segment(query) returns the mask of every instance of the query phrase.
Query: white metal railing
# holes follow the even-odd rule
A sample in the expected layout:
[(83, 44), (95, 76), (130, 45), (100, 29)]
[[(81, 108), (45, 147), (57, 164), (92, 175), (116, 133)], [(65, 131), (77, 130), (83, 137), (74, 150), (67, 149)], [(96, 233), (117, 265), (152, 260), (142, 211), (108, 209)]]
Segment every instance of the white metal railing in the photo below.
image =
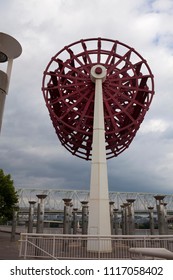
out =
[[(20, 257), (23, 257), (25, 259), (64, 259), (132, 259), (137, 256), (133, 253), (129, 252), (129, 248), (164, 248), (172, 252), (173, 252), (173, 235), (127, 235), (107, 236), (87, 235), (45, 234), (21, 233), (20, 244)], [(93, 250), (88, 250), (87, 245), (88, 242), (94, 243)], [(112, 250), (107, 252), (108, 242), (110, 246), (110, 241)]]

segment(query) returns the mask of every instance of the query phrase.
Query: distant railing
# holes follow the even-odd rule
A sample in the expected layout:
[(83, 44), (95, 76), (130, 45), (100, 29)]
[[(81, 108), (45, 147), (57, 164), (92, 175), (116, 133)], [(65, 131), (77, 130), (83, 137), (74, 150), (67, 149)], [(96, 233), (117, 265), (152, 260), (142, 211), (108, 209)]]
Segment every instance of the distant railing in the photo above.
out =
[[(173, 235), (134, 235), (136, 236), (128, 235), (106, 236), (87, 235), (45, 234), (21, 233), (20, 244), (20, 257), (23, 257), (25, 259), (132, 259), (137, 256), (133, 253), (129, 252), (129, 248), (163, 248), (167, 249), (173, 253)], [(88, 244), (93, 245), (88, 247)]]

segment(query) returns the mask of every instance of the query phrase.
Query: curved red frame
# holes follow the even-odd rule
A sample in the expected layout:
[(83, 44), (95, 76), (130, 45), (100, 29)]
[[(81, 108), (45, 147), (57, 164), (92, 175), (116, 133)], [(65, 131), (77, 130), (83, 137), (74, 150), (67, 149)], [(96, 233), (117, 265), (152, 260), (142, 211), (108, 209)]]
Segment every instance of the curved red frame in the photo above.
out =
[(42, 89), (45, 101), (54, 127), (57, 135), (63, 146), (74, 155), (87, 160), (91, 160), (92, 148), (94, 102), (95, 85), (90, 78), (90, 71), (92, 66), (98, 64), (104, 65), (107, 70), (107, 76), (103, 86), (104, 117), (105, 121), (105, 142), (107, 159), (117, 156), (125, 150), (131, 143), (151, 103), (154, 93), (154, 82), (153, 75), (145, 59), (132, 48), (118, 41), (102, 38), (92, 38), (78, 41), (65, 47), (52, 58), (47, 66), (43, 76)]

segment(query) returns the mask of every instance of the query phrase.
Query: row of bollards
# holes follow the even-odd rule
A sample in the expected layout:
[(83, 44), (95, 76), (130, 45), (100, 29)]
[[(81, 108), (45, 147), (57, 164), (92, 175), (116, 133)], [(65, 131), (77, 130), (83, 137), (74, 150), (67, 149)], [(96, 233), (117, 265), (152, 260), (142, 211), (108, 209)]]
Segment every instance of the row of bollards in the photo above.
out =
[[(119, 209), (114, 208), (114, 202), (109, 202), (110, 208), (111, 234), (118, 235), (120, 228), (122, 235), (135, 235), (135, 220), (134, 205), (135, 199), (127, 199), (126, 202), (121, 205), (121, 220), (119, 214)], [(77, 234), (79, 229), (79, 223), (78, 210), (77, 208), (73, 208), (72, 199), (68, 198), (63, 199), (64, 203), (63, 228), (63, 234)], [(161, 195), (157, 195), (153, 197), (156, 199), (156, 207), (158, 219), (158, 232), (160, 235), (164, 235), (168, 234), (168, 228), (166, 208), (166, 204), (164, 201), (165, 196)], [(37, 194), (38, 201), (37, 208), (37, 216), (36, 233), (43, 233), (44, 225), (44, 201), (47, 195), (43, 194)], [(88, 201), (81, 201), (82, 209), (81, 214), (81, 226), (82, 234), (88, 234)], [(28, 233), (33, 233), (34, 210), (36, 201), (29, 201), (29, 209), (28, 230), (27, 228)], [(151, 236), (155, 234), (154, 213), (154, 207), (150, 206), (148, 208), (149, 214), (150, 232)], [(13, 219), (11, 237), (11, 241), (15, 241), (15, 236), (17, 220), (17, 210), (15, 210), (13, 214)]]
[[(135, 220), (134, 205), (135, 199), (127, 199), (126, 202), (121, 205), (121, 227), (123, 235), (135, 235)], [(79, 227), (79, 222), (77, 214), (78, 208), (72, 208), (73, 204), (72, 203), (72, 199), (66, 198), (68, 199), (63, 199), (64, 203), (64, 208), (63, 231), (64, 234), (72, 234), (70, 233), (76, 234)], [(159, 234), (163, 235), (164, 234), (168, 234), (167, 216), (165, 207), (166, 205), (163, 200), (165, 196), (155, 196), (156, 202), (156, 206), (158, 218), (158, 228)], [(46, 195), (36, 195), (39, 199), (37, 210), (37, 222), (36, 233), (43, 233), (44, 215), (44, 200), (46, 197)], [(110, 204), (111, 235), (118, 235), (119, 233), (120, 224), (118, 214), (118, 209), (114, 208), (114, 202), (111, 201)], [(87, 234), (88, 228), (88, 201), (82, 201), (82, 218), (81, 222), (82, 234)], [(32, 201), (28, 201), (30, 205), (29, 212), (28, 232), (33, 232), (33, 224), (34, 206), (36, 202)], [(149, 213), (150, 230), (150, 234), (153, 235), (155, 230), (154, 223), (154, 207), (148, 207)]]
[[(127, 199), (127, 202), (122, 205), (121, 206), (122, 212), (121, 210), (122, 218), (122, 234), (125, 235), (134, 235), (135, 233), (135, 227), (134, 208), (134, 203), (135, 199)], [(161, 195), (157, 195), (153, 197), (156, 199), (156, 206), (158, 221), (158, 231), (159, 235), (167, 235), (168, 233), (167, 213), (166, 209), (166, 205), (167, 205), (164, 201), (165, 196)], [(148, 207), (149, 213), (150, 233), (152, 235), (154, 235), (155, 231), (154, 218), (154, 207), (150, 206)]]
[[(73, 208), (73, 211), (72, 209), (73, 203), (72, 205), (71, 199), (63, 199), (64, 203), (64, 212), (63, 229), (63, 233), (66, 234), (71, 234), (71, 229), (73, 229), (73, 234), (76, 234), (79, 227), (79, 222), (77, 217), (77, 213), (78, 209), (77, 208)], [(88, 203), (87, 201), (83, 201), (81, 202), (82, 206), (82, 234), (87, 234), (88, 224)]]
[[(66, 234), (71, 234), (71, 229), (73, 229), (73, 234), (76, 234), (79, 227), (79, 223), (77, 215), (78, 208), (72, 208), (73, 204), (72, 203), (72, 199), (66, 198), (68, 199), (63, 199), (64, 203), (64, 208), (63, 229), (63, 233)], [(36, 233), (43, 233), (44, 223), (44, 199), (45, 199), (47, 195), (38, 195), (36, 196), (40, 199), (39, 200), (37, 207), (37, 218)], [(87, 234), (88, 222), (88, 203), (87, 201), (83, 201), (81, 202), (82, 206), (82, 234)], [(29, 210), (28, 229), (28, 233), (32, 233), (33, 232), (33, 228), (34, 212), (35, 201), (29, 201)]]

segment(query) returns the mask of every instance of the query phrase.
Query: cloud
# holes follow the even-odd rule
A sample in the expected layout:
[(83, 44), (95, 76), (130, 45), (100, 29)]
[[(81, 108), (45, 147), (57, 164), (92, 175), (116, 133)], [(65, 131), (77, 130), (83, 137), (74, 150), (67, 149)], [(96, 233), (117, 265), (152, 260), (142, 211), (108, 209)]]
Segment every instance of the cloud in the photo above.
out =
[(169, 127), (168, 122), (165, 121), (161, 119), (152, 119), (150, 120), (145, 122), (142, 127), (141, 129), (141, 133), (160, 133), (158, 132), (163, 133), (166, 129), (167, 131), (168, 125)]
[(155, 96), (142, 125), (130, 147), (119, 156), (108, 161), (109, 185), (110, 189), (115, 191), (166, 192), (172, 192), (173, 171), (172, 158), (172, 137), (173, 133), (172, 116), (173, 101), (172, 97), (173, 79), (173, 49), (172, 44), (173, 32), (172, 28), (173, 20), (173, 1), (134, 0), (128, 1), (107, 0), (94, 1), (68, 0), (64, 1), (48, 0), (34, 0), (26, 1), (18, 0), (14, 1), (6, 0), (1, 4), (0, 21), (1, 31), (14, 36), (22, 45), (23, 53), (14, 63), (9, 93), (6, 100), (2, 131), (0, 137), (0, 167), (7, 173), (11, 174), (16, 186), (25, 187), (89, 189), (90, 179), (90, 163), (73, 156), (60, 144), (50, 121), (41, 90), (43, 73), (50, 59), (65, 46), (82, 38), (103, 37), (118, 40), (136, 49), (147, 61), (155, 77)]

